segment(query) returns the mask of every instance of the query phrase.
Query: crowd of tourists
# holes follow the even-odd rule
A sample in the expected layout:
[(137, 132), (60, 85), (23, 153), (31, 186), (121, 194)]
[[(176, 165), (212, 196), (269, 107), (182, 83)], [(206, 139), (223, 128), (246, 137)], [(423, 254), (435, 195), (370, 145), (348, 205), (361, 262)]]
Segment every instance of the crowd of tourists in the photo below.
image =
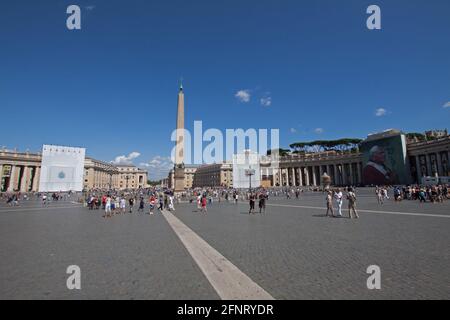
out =
[(449, 188), (447, 185), (434, 185), (430, 186), (397, 186), (393, 188), (394, 198), (395, 201), (410, 200), (419, 200), (419, 202), (430, 202), (435, 203), (439, 202), (441, 203), (445, 200), (450, 199)]
[(110, 218), (115, 215), (130, 213), (146, 213), (152, 216), (157, 209), (161, 214), (163, 210), (175, 211), (175, 203), (179, 201), (170, 190), (162, 190), (154, 188), (146, 188), (148, 189), (128, 190), (123, 191), (94, 189), (85, 193), (85, 197), (81, 200), (89, 210), (104, 210), (103, 218)]
[(67, 201), (71, 199), (73, 192), (52, 192), (48, 193), (44, 192), (4, 192), (0, 194), (0, 199), (10, 206), (20, 206), (20, 203), (25, 202), (31, 200), (38, 200), (42, 201), (42, 204), (45, 205), (49, 204), (51, 202), (63, 201)]
[[(10, 206), (19, 206), (22, 201), (35, 200), (41, 200), (43, 205), (63, 200), (77, 200), (90, 210), (103, 210), (103, 218), (110, 218), (115, 215), (130, 213), (143, 213), (152, 215), (156, 212), (162, 213), (164, 209), (174, 213), (176, 204), (182, 201), (196, 205), (196, 211), (204, 214), (208, 212), (207, 206), (221, 202), (238, 204), (246, 201), (249, 206), (248, 214), (265, 213), (267, 202), (272, 198), (300, 199), (304, 193), (319, 193), (325, 195), (326, 217), (342, 217), (343, 203), (347, 201), (349, 218), (360, 218), (356, 209), (357, 191), (355, 187), (316, 189), (308, 187), (283, 187), (244, 189), (238, 189), (222, 187), (193, 188), (176, 195), (169, 189), (152, 187), (138, 190), (111, 190), (93, 189), (85, 192), (80, 196), (71, 192), (67, 193), (59, 192), (49, 193), (29, 192), (31, 193), (11, 192), (0, 193), (0, 199)], [(448, 185), (419, 186), (412, 185), (410, 186), (375, 186), (374, 191), (378, 204), (382, 205), (391, 199), (395, 202), (406, 201), (414, 201), (434, 203), (440, 203), (450, 198)]]

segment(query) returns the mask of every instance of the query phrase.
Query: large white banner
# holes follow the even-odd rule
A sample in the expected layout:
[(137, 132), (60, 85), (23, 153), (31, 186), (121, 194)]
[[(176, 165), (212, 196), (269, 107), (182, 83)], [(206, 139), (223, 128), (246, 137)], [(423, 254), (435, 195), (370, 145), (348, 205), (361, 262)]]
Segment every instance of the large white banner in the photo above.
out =
[(44, 145), (42, 152), (42, 158), (40, 178), (39, 189), (40, 192), (53, 192), (82, 191), (83, 187), (84, 166), (85, 158), (85, 149), (83, 148), (66, 147), (62, 146)]
[(233, 155), (233, 188), (242, 189), (247, 189), (251, 186), (253, 188), (259, 188), (261, 185), (260, 158), (258, 154), (254, 152), (248, 150), (241, 154), (237, 154)]

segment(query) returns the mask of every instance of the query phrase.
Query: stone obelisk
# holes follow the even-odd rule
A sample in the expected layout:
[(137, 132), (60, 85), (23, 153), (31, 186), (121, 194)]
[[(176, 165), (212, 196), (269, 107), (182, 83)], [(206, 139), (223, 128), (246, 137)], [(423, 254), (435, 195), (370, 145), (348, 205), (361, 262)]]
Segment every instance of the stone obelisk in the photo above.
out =
[(185, 181), (184, 172), (185, 174), (184, 165), (184, 147), (185, 143), (184, 128), (184, 96), (183, 87), (181, 83), (178, 95), (177, 117), (176, 132), (175, 160), (174, 167), (174, 193), (179, 193), (185, 191)]

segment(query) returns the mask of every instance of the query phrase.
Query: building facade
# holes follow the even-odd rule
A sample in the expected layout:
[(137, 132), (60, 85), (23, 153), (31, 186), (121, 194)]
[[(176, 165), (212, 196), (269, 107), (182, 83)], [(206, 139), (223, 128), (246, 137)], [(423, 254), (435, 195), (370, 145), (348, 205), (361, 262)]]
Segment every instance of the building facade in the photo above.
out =
[(437, 176), (446, 177), (450, 176), (450, 167), (449, 163), (450, 155), (450, 136), (446, 136), (433, 140), (420, 142), (416, 142), (408, 144), (408, 153), (411, 173), (412, 181), (415, 183), (421, 183), (423, 177), (433, 177)]
[[(39, 189), (39, 183), (42, 157), (40, 153), (19, 152), (3, 149), (0, 152), (0, 192), (37, 192)], [(107, 189), (111, 188), (116, 189), (133, 189), (143, 188), (147, 186), (148, 175), (147, 171), (138, 168), (134, 166), (120, 166), (98, 160), (92, 158), (86, 157), (84, 165), (84, 172), (83, 183), (84, 189), (91, 189), (96, 188)]]
[[(342, 152), (338, 153), (333, 151), (329, 152), (315, 153), (300, 155), (291, 155), (280, 158), (278, 180), (280, 186), (317, 186), (321, 185), (321, 178), (325, 172), (331, 177), (332, 184), (337, 186), (356, 185), (363, 185), (362, 174), (363, 156), (361, 152)], [(412, 183), (421, 184), (424, 177), (446, 177), (450, 176), (450, 168), (449, 164), (450, 154), (450, 137), (449, 135), (432, 140), (420, 142), (409, 142), (406, 144), (407, 168), (410, 175), (409, 179)]]
[(233, 186), (233, 165), (230, 163), (222, 163), (220, 164), (212, 164), (200, 166), (195, 173), (193, 183), (193, 187), (228, 187), (228, 188)]
[(147, 187), (147, 171), (140, 169), (133, 165), (117, 165), (118, 174), (117, 175), (117, 187), (115, 188), (122, 189), (136, 189), (143, 188)]
[(116, 188), (118, 184), (118, 171), (116, 167), (110, 163), (108, 163), (91, 158), (86, 157), (84, 169), (85, 169), (83, 181), (84, 185), (84, 189), (101, 188), (101, 189), (112, 188)]
[(15, 191), (26, 192), (38, 190), (41, 164), (41, 155), (27, 152), (23, 153), (19, 152), (2, 149), (0, 152), (0, 192), (11, 192)]

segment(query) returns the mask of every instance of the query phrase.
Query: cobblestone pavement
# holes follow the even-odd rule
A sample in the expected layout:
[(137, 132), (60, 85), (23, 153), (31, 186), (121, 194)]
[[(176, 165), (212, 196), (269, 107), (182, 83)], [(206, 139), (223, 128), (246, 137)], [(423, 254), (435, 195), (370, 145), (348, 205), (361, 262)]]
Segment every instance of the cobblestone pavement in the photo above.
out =
[[(0, 299), (6, 299), (218, 299), (218, 296), (161, 215), (126, 214), (116, 216), (110, 219), (103, 219), (101, 211), (91, 211), (69, 203), (53, 205), (67, 208), (48, 208), (30, 209), (32, 205), (27, 204), (20, 208), (0, 208)], [(81, 270), (81, 290), (67, 290), (66, 283), (68, 276), (65, 271), (69, 265), (78, 265)]]
[[(174, 214), (187, 226), (276, 299), (450, 299), (450, 293), (450, 218), (450, 201), (443, 204), (420, 204), (415, 201), (378, 205), (374, 196), (362, 192), (358, 199), (358, 208), (371, 212), (361, 212), (359, 220), (324, 218), (324, 196), (320, 193), (306, 193), (298, 199), (271, 198), (265, 214), (249, 215), (247, 203), (235, 204), (222, 202), (210, 204), (207, 215), (196, 212), (195, 205), (186, 203), (178, 205)], [(102, 211), (91, 211), (70, 202), (55, 204), (53, 208), (41, 208), (39, 203), (31, 201), (16, 209), (0, 205), (0, 280), (0, 298), (80, 299), (219, 299), (217, 294), (162, 215), (125, 214), (106, 219), (101, 218)], [(73, 264), (80, 266), (82, 275), (82, 289), (69, 291), (66, 287), (66, 267)], [(378, 265), (381, 269), (381, 290), (368, 290), (366, 284), (368, 276), (366, 270), (369, 265)], [(437, 216), (392, 215), (382, 211), (441, 215)]]

